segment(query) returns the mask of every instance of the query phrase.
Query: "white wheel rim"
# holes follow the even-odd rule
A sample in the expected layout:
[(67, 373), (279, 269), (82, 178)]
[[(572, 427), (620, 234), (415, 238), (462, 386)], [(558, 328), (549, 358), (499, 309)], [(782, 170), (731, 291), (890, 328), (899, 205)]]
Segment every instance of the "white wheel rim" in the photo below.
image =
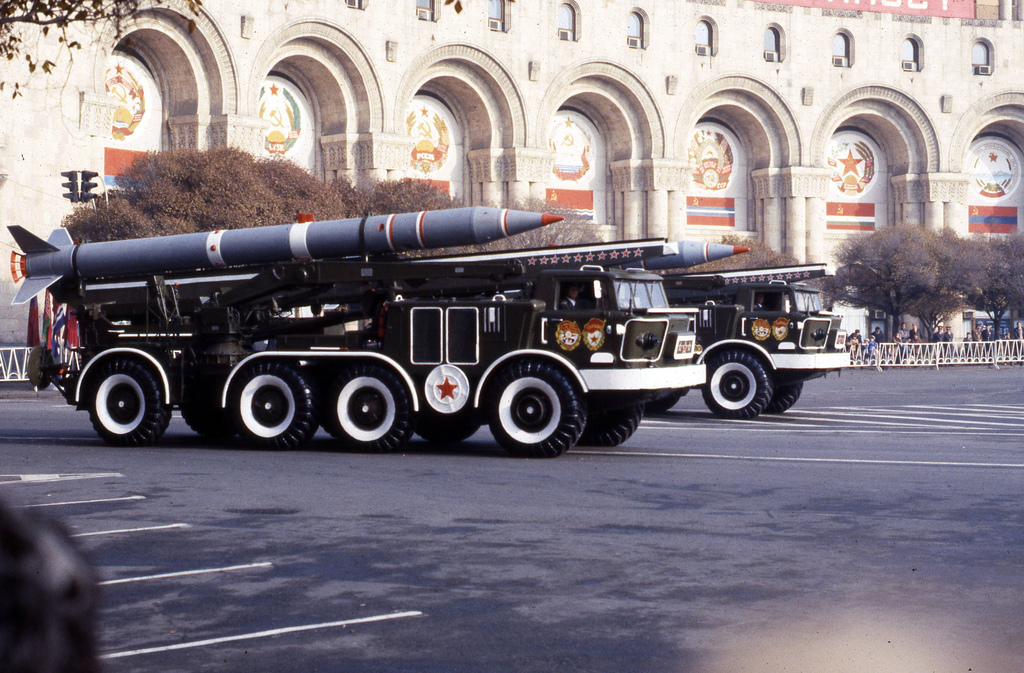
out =
[[(294, 395), (290, 387), (282, 380), (276, 376), (270, 375), (260, 375), (249, 381), (244, 387), (241, 393), (239, 407), (241, 420), (248, 431), (261, 438), (273, 438), (285, 432), (293, 421), (295, 414), (296, 404)], [(253, 399), (262, 388), (270, 388), (278, 390), (284, 398), (288, 406), (288, 410), (283, 421), (273, 426), (267, 426), (256, 416), (253, 410)]]
[[(509, 436), (516, 441), (523, 444), (535, 444), (543, 441), (550, 437), (560, 423), (562, 409), (556, 392), (552, 386), (544, 380), (533, 377), (525, 377), (516, 380), (505, 388), (500, 397), (498, 407), (498, 416), (502, 427)], [(547, 397), (552, 409), (551, 417), (544, 427), (538, 431), (531, 432), (519, 426), (513, 416), (512, 409), (513, 401), (518, 394), (529, 389), (537, 390)]]
[[(140, 385), (134, 378), (125, 374), (115, 374), (105, 379), (97, 389), (95, 407), (97, 416), (104, 428), (113, 433), (122, 435), (130, 433), (140, 425), (145, 413), (145, 397)], [(115, 388), (122, 385), (127, 386), (134, 392), (138, 400), (139, 410), (135, 417), (126, 423), (119, 422), (111, 415), (108, 406), (108, 397)]]
[[(739, 410), (747, 406), (755, 398), (757, 387), (753, 374), (748, 367), (738, 363), (726, 363), (716, 369), (710, 380), (709, 385), (713, 398), (722, 407), (729, 410)], [(725, 397), (721, 392), (721, 383), (723, 378), (731, 374), (741, 375), (747, 380), (749, 389), (744, 397), (738, 400), (732, 400)]]
[[(357, 377), (347, 383), (339, 392), (336, 404), (336, 413), (341, 427), (348, 436), (358, 441), (367, 442), (375, 441), (386, 435), (394, 425), (396, 414), (396, 403), (392, 393), (382, 381), (372, 377)], [(386, 407), (384, 418), (376, 427), (367, 429), (359, 426), (348, 413), (349, 404), (356, 393), (360, 390), (367, 388), (377, 391), (380, 395)]]

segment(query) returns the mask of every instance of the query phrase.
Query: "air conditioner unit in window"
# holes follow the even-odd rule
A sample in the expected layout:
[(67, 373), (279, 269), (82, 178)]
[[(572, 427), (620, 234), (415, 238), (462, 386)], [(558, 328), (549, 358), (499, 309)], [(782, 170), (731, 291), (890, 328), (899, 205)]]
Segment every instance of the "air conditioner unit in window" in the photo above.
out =
[(764, 60), (767, 62), (779, 62), (779, 53), (775, 51), (764, 51)]
[(504, 27), (503, 20), (496, 18), (490, 18), (488, 21), (489, 29), (493, 31), (504, 32)]
[(711, 54), (711, 50), (710, 46), (706, 45), (696, 45), (695, 49), (697, 55), (702, 56), (708, 56)]
[(874, 313), (874, 319), (877, 320), (881, 320), (886, 318), (886, 314), (885, 311), (881, 310), (875, 310)]
[(567, 29), (558, 29), (558, 35), (559, 39), (565, 41), (573, 41), (573, 34), (571, 30)]
[(345, 0), (348, 7), (356, 9), (362, 9), (362, 0)]
[(848, 67), (849, 63), (848, 58), (844, 56), (832, 56), (832, 63), (834, 67)]
[(988, 65), (974, 65), (974, 75), (992, 75), (992, 66)]
[(918, 69), (916, 61), (909, 61), (905, 60), (901, 62), (902, 66), (902, 70), (908, 72), (916, 72)]
[(433, 13), (431, 9), (427, 8), (417, 8), (417, 16), (419, 20), (426, 21), (433, 21)]
[(642, 47), (642, 43), (640, 38), (636, 37), (627, 37), (627, 45), (631, 48), (638, 49)]

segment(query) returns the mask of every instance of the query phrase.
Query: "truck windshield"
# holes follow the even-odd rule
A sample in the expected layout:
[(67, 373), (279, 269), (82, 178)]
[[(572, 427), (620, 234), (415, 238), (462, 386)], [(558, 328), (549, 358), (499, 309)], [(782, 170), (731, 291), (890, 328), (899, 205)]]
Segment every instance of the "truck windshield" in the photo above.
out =
[(654, 281), (642, 281), (621, 279), (616, 281), (616, 294), (618, 308), (626, 310), (637, 308), (668, 308), (669, 304), (662, 283)]
[(822, 307), (819, 293), (812, 292), (798, 291), (795, 292), (796, 304), (796, 311), (803, 313), (813, 313), (820, 312)]

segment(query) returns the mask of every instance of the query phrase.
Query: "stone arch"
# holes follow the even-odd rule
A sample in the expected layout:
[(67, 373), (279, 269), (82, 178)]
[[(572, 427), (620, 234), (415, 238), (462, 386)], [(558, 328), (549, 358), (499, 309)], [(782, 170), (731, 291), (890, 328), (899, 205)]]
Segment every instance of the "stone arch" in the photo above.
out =
[(849, 91), (839, 96), (827, 105), (815, 128), (811, 139), (810, 154), (804, 161), (815, 167), (823, 167), (827, 144), (835, 131), (841, 126), (856, 128), (874, 137), (879, 144), (888, 147), (890, 167), (893, 175), (939, 172), (940, 163), (939, 143), (934, 125), (921, 105), (907, 94), (887, 86), (867, 85)]
[(263, 79), (273, 70), (296, 82), (313, 102), (320, 134), (367, 132), (382, 129), (384, 117), (384, 104), (379, 80), (368, 56), (358, 42), (339, 27), (324, 21), (298, 21), (284, 27), (266, 41), (255, 58), (253, 69), (247, 84), (245, 101), (240, 112), (254, 117)]
[[(119, 36), (115, 26), (108, 24), (97, 42), (100, 46), (93, 65), (93, 85), (96, 92), (105, 92), (105, 73), (107, 61), (116, 48), (130, 39), (131, 49), (144, 58), (165, 94), (167, 114), (171, 116), (196, 115), (203, 117), (235, 112), (238, 98), (237, 72), (229, 46), (220, 29), (205, 10), (193, 15), (182, 0), (172, 0), (165, 5), (138, 12), (123, 24)], [(190, 30), (189, 21), (195, 22)]]
[(948, 149), (949, 155), (949, 172), (960, 172), (966, 169), (965, 162), (970, 147), (975, 138), (982, 133), (995, 133), (1006, 137), (1013, 141), (1019, 148), (1024, 149), (1024, 92), (1005, 92), (978, 101), (963, 114), (954, 132)]
[(542, 146), (545, 141), (542, 135), (547, 130), (547, 122), (560, 107), (567, 106), (579, 109), (606, 134), (610, 161), (633, 159), (664, 158), (666, 149), (664, 127), (661, 113), (653, 95), (638, 76), (616, 64), (600, 61), (592, 61), (569, 66), (555, 77), (544, 96), (530, 140), (531, 146)]
[(403, 135), (405, 106), (418, 92), (425, 91), (443, 100), (464, 125), (466, 149), (470, 150), (492, 148), (510, 148), (523, 146), (527, 130), (525, 104), (522, 95), (511, 74), (492, 56), (479, 48), (462, 44), (451, 44), (438, 47), (425, 53), (408, 68), (394, 100), (394, 113), (389, 131)]
[(774, 168), (802, 165), (802, 142), (795, 118), (787, 102), (767, 84), (747, 76), (726, 76), (708, 82), (696, 88), (677, 119), (673, 143), (675, 156), (686, 157), (690, 134), (695, 125), (704, 118), (711, 116), (730, 127), (744, 145), (750, 159), (749, 169)]

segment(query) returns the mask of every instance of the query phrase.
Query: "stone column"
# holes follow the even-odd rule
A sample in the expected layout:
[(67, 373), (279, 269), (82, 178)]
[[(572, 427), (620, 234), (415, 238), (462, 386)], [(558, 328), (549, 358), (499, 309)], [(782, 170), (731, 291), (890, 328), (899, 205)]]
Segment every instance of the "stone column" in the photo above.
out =
[(924, 200), (924, 184), (920, 176), (915, 174), (905, 174), (890, 178), (893, 198), (897, 211), (895, 220), (897, 224), (905, 224), (919, 226), (924, 223), (923, 208), (922, 204)]
[(769, 168), (756, 170), (751, 172), (754, 189), (754, 196), (757, 206), (755, 210), (758, 214), (755, 219), (755, 225), (758, 229), (759, 239), (770, 248), (778, 252), (783, 251), (784, 244), (783, 231), (784, 218), (783, 201), (781, 197), (782, 180), (778, 169)]
[(797, 259), (800, 264), (807, 261), (806, 238), (806, 197), (800, 196), (791, 196), (786, 198), (786, 220), (785, 251)]
[(968, 234), (966, 200), (969, 181), (969, 176), (959, 173), (933, 173), (922, 177), (927, 197), (926, 212), (926, 219), (929, 227), (937, 231), (943, 228), (949, 228), (963, 237)]
[(611, 163), (613, 190), (616, 194), (621, 194), (623, 219), (618, 228), (620, 238), (627, 239), (632, 239), (641, 237), (642, 200), (643, 194), (638, 190), (641, 186), (640, 163), (628, 159)]
[(806, 236), (806, 246), (807, 262), (812, 263), (827, 262), (825, 251), (824, 238), (826, 227), (826, 199), (822, 196), (807, 197), (806, 210), (807, 225)]
[(368, 133), (349, 137), (349, 150), (351, 159), (350, 170), (354, 170), (356, 181), (370, 178), (384, 180), (397, 171), (401, 171), (403, 175), (409, 164), (411, 141), (408, 136), (382, 133)]
[(641, 162), (640, 178), (637, 188), (646, 190), (646, 216), (641, 226), (642, 235), (652, 237), (667, 237), (671, 228), (670, 217), (669, 192), (685, 185), (687, 163), (665, 159), (651, 159)]
[(470, 151), (467, 156), (470, 180), (473, 187), (473, 192), (478, 204), (495, 207), (501, 205), (501, 197), (502, 189), (499, 183), (499, 175), (504, 172), (502, 152), (490, 149), (483, 149)]
[[(224, 114), (212, 120), (209, 129), (209, 137), (205, 145), (210, 148), (233, 147), (255, 155), (263, 151), (265, 130), (271, 126), (269, 122), (259, 118), (228, 114)], [(197, 148), (203, 148), (205, 142), (199, 136), (199, 118), (179, 118), (184, 122), (183, 127), (195, 123)], [(191, 134), (186, 131), (178, 130), (183, 137), (188, 137), (187, 143), (191, 143)], [(174, 129), (178, 124), (170, 123), (173, 138), (176, 132)]]
[(546, 186), (552, 175), (552, 168), (556, 154), (548, 149), (525, 148), (504, 149), (500, 154), (496, 155), (493, 163), (496, 181), (507, 183), (510, 198), (521, 207), (529, 207), (528, 201), (532, 199), (544, 204), (546, 197)]
[(679, 240), (684, 238), (686, 234), (686, 227), (685, 208), (686, 204), (685, 193), (682, 189), (668, 190), (668, 238), (671, 240)]

